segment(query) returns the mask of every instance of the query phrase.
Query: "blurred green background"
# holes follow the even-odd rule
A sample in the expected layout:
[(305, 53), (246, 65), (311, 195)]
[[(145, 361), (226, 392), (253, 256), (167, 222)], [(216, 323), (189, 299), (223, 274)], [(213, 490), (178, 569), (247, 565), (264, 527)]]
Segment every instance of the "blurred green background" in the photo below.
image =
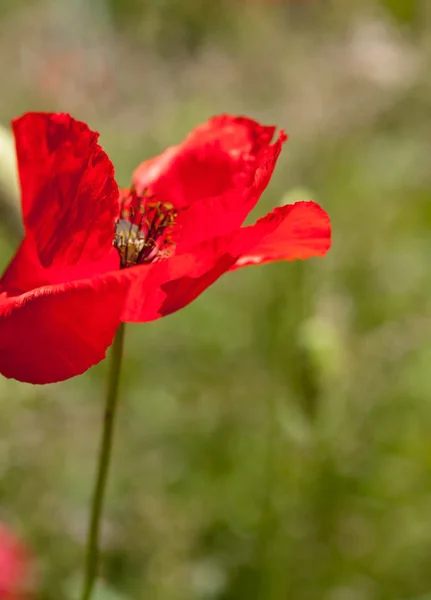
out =
[[(255, 217), (281, 202), (313, 198), (331, 214), (334, 232), (333, 248), (326, 258), (251, 268), (225, 276), (191, 306), (156, 323), (129, 326), (115, 452), (105, 517), (103, 579), (96, 600), (431, 600), (431, 167), (431, 4), (426, 0), (68, 0), (0, 0), (0, 120), (6, 127), (12, 117), (33, 109), (68, 111), (101, 132), (101, 143), (115, 163), (119, 183), (126, 186), (137, 163), (178, 141), (196, 124), (219, 112), (242, 113), (286, 129), (291, 136)], [(40, 600), (77, 599), (106, 379), (106, 362), (70, 382), (38, 388), (0, 379), (0, 519), (15, 528), (35, 556), (34, 597)], [(0, 260), (6, 266), (19, 241), (19, 219), (10, 150), (3, 135), (0, 145), (1, 215)]]

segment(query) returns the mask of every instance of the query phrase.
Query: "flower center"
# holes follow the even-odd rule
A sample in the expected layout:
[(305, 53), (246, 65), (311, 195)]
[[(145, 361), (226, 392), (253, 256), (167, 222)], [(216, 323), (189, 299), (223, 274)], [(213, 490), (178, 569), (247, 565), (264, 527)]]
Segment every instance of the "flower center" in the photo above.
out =
[(147, 192), (140, 196), (136, 195), (136, 190), (132, 189), (122, 196), (120, 216), (116, 223), (113, 245), (120, 254), (120, 268), (125, 268), (139, 264), (154, 262), (165, 258), (173, 252), (173, 244), (171, 237), (176, 215), (173, 205), (155, 200), (154, 196), (150, 196)]

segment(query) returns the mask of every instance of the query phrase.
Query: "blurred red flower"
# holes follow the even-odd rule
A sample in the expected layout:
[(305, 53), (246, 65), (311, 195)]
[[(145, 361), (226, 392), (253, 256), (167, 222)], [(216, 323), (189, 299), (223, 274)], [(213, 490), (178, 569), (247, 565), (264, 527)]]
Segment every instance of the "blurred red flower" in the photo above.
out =
[(21, 544), (7, 528), (0, 524), (0, 600), (23, 600), (24, 596), (23, 590), (28, 576), (28, 559), (26, 551)]
[(275, 129), (244, 117), (216, 116), (197, 128), (180, 144), (141, 164), (134, 173), (132, 187), (119, 193), (112, 163), (97, 142), (98, 136), (83, 123), (66, 114), (29, 113), (13, 121), (21, 188), (25, 238), (0, 281), (0, 372), (6, 376), (33, 383), (45, 383), (63, 380), (81, 373), (103, 359), (120, 322), (146, 322), (167, 315), (187, 305), (224, 273), (242, 266), (278, 260), (302, 259), (324, 255), (330, 246), (330, 224), (327, 214), (314, 202), (302, 202), (277, 208), (252, 226), (241, 226), (268, 184), (286, 136), (282, 131), (272, 143)]

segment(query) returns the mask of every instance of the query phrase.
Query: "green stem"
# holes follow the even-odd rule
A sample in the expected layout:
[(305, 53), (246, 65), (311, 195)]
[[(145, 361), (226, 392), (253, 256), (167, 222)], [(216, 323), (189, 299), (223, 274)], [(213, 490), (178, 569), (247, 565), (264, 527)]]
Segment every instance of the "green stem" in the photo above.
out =
[(125, 327), (122, 322), (115, 337), (112, 349), (108, 388), (104, 413), (103, 430), (99, 453), (97, 473), (93, 495), (86, 549), (86, 558), (84, 576), (84, 582), (81, 600), (90, 600), (97, 576), (100, 552), (99, 543), (102, 514), (108, 474), (112, 451), (113, 434), (118, 398), (119, 383), (123, 349)]

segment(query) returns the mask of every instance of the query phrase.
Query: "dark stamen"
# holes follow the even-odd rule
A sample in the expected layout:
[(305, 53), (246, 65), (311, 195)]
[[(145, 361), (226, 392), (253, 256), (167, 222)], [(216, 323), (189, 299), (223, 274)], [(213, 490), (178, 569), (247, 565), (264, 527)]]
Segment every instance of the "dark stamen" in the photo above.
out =
[(171, 235), (176, 215), (174, 208), (171, 204), (158, 201), (154, 202), (154, 196), (146, 193), (138, 197), (135, 190), (131, 189), (127, 195), (122, 198), (120, 216), (117, 222), (113, 244), (118, 250), (120, 257), (120, 267), (124, 268), (144, 263), (152, 262), (167, 257), (172, 251), (172, 244)]

